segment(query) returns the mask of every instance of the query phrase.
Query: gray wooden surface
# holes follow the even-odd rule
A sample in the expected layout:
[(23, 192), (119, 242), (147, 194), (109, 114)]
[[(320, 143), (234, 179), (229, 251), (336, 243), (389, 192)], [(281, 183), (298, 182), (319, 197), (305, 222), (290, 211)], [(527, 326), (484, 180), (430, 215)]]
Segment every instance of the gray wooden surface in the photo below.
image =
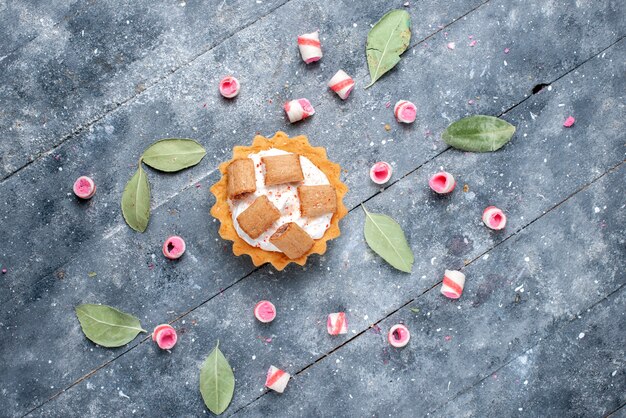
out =
[[(619, 1), (412, 0), (407, 8), (413, 19), (412, 43), (399, 65), (369, 90), (363, 45), (370, 26), (390, 8), (402, 8), (405, 1), (310, 0), (121, 2), (59, 1), (0, 2), (0, 192), (5, 202), (0, 207), (0, 262), (8, 271), (0, 277), (0, 416), (201, 416), (207, 414), (198, 390), (199, 367), (218, 339), (236, 374), (235, 396), (226, 416), (623, 416), (626, 412), (626, 231), (625, 167), (626, 3)], [(232, 146), (249, 143), (256, 132), (269, 136), (278, 130), (307, 136), (343, 166), (350, 214), (341, 222), (342, 234), (323, 255), (310, 258), (306, 268), (290, 267), (279, 273), (267, 266), (255, 268), (247, 258), (236, 258), (217, 234), (218, 225), (208, 214), (214, 200), (207, 189), (218, 180), (217, 164), (229, 158)], [(199, 166), (172, 176), (148, 171), (152, 187), (152, 218), (146, 234), (136, 234), (125, 225), (119, 209), (121, 193), (142, 150), (156, 139), (169, 136), (192, 137), (204, 144), (208, 154)], [(168, 321), (180, 331), (179, 344), (169, 353), (160, 351), (145, 334), (121, 349), (103, 349), (84, 338), (72, 309), (78, 303), (106, 303), (139, 316), (146, 330)], [(451, 121), (476, 113), (500, 116), (518, 127), (510, 144), (494, 154), (471, 154), (449, 149), (439, 135)], [(402, 225), (416, 256), (412, 275), (396, 272), (371, 251), (364, 242), (361, 204), (394, 217)], [(297, 34), (320, 28), (325, 58), (318, 64), (305, 66), (294, 43)], [(461, 300), (452, 302), (439, 295), (439, 283), (445, 268), (463, 268), (468, 277)], [(286, 99), (309, 97), (318, 114), (300, 124), (289, 125), (280, 106)], [(453, 173), (460, 185), (450, 197), (435, 197), (427, 189), (428, 176), (442, 168)], [(358, 83), (348, 102), (341, 102), (324, 84), (341, 67)], [(385, 104), (401, 99), (416, 102), (419, 119), (411, 126), (399, 126)], [(293, 375), (284, 395), (264, 391), (264, 376), (271, 363)], [(488, 231), (479, 220), (483, 208), (494, 203), (510, 216), (505, 231)], [(187, 240), (187, 254), (175, 263), (159, 254), (164, 238), (177, 233)], [(372, 185), (366, 171), (378, 159), (393, 163), (394, 177), (385, 189)], [(75, 177), (90, 174), (99, 186), (95, 198), (81, 203), (70, 192)], [(348, 312), (349, 334), (331, 338), (325, 331), (325, 315), (340, 310)], [(405, 322), (413, 335), (407, 348), (390, 348), (384, 337), (391, 324)], [(250, 310), (259, 299), (272, 299), (278, 310), (277, 320), (266, 326), (255, 321)], [(230, 102), (217, 97), (217, 81), (232, 73), (243, 83), (240, 97)], [(577, 119), (569, 130), (561, 125), (569, 114)]]

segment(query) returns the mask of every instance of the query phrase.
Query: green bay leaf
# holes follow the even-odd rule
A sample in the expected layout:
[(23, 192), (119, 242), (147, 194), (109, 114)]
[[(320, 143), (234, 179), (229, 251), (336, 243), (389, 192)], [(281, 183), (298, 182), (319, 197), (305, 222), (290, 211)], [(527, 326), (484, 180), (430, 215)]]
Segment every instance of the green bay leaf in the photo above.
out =
[(155, 169), (166, 172), (175, 172), (198, 164), (206, 154), (205, 149), (197, 142), (191, 139), (167, 138), (158, 141), (154, 143), (144, 151), (142, 158), (143, 162)]
[(145, 172), (140, 164), (136, 172), (126, 185), (122, 197), (121, 206), (124, 219), (131, 228), (139, 232), (144, 232), (148, 225), (150, 214), (150, 186)]
[(82, 304), (75, 307), (75, 311), (81, 326), (83, 332), (88, 339), (97, 344), (106, 347), (120, 347), (130, 342), (141, 332), (147, 332), (141, 326), (139, 319), (131, 315), (127, 314), (107, 305)]
[(364, 88), (367, 88), (374, 84), (379, 78), (394, 67), (400, 60), (400, 56), (409, 46), (411, 35), (411, 21), (410, 16), (405, 10), (392, 10), (384, 15), (374, 26), (368, 33), (366, 48), (367, 59), (370, 73), (371, 83)]
[(231, 402), (234, 392), (235, 381), (233, 371), (228, 361), (219, 349), (219, 340), (217, 345), (206, 359), (202, 366), (200, 374), (200, 391), (205, 404), (212, 413), (219, 415), (225, 411)]
[(366, 241), (370, 248), (383, 258), (384, 260), (397, 269), (407, 273), (411, 272), (414, 259), (413, 253), (406, 240), (405, 234), (399, 224), (389, 216), (381, 214), (370, 213), (363, 207), (365, 214), (365, 218), (364, 233)]
[(473, 152), (487, 152), (496, 151), (507, 143), (512, 137), (516, 128), (509, 123), (496, 117), (484, 115), (476, 115), (461, 119), (449, 125), (442, 134), (442, 138), (448, 145), (461, 150)]

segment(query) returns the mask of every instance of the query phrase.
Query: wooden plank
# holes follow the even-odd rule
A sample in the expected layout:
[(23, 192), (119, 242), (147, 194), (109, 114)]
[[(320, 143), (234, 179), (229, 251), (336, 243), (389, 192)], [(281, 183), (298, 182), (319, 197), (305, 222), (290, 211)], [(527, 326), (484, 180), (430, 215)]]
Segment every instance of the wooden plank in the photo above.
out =
[[(6, 26), (8, 31), (22, 33), (15, 42), (9, 41), (8, 53), (0, 53), (0, 101), (3, 105), (0, 114), (0, 135), (11, 140), (0, 141), (0, 178), (4, 179), (42, 155), (48, 159), (53, 149), (79, 132), (89, 130), (92, 124), (197, 58), (242, 29), (248, 27), (289, 0), (203, 2), (138, 0), (124, 3), (112, 0), (100, 1), (60, 2), (55, 0), (47, 6), (30, 7), (14, 5), (0, 18), (13, 22)], [(31, 24), (24, 20), (32, 18), (29, 13), (42, 14), (41, 19), (65, 17), (52, 27), (22, 46), (13, 45), (24, 37), (32, 38)], [(21, 19), (10, 20), (17, 13)]]
[[(623, 330), (626, 325), (623, 309), (626, 264), (623, 225), (626, 220), (626, 211), (623, 200), (626, 165), (622, 165), (530, 225), (521, 232), (465, 268), (466, 286), (460, 301), (445, 300), (436, 286), (378, 324), (381, 332), (371, 329), (296, 376), (282, 397), (270, 392), (241, 412), (243, 416), (294, 416), (306, 411), (312, 415), (340, 416), (346, 410), (356, 416), (427, 416), (515, 416), (520, 415), (597, 416), (608, 407), (617, 406), (624, 396), (623, 366), (617, 379), (610, 374), (624, 359)], [(403, 349), (394, 349), (386, 342), (386, 334), (392, 324), (404, 322), (412, 333), (409, 345)], [(618, 290), (620, 296), (610, 298), (611, 303), (597, 303)], [(480, 391), (465, 391), (480, 382)], [(589, 374), (600, 363), (602, 372)], [(579, 332), (586, 336), (578, 343)], [(590, 360), (596, 351), (598, 360)], [(531, 383), (524, 387), (525, 378)], [(616, 350), (607, 357), (613, 346)]]
[[(50, 416), (88, 402), (96, 410), (118, 409), (130, 412), (135, 409), (149, 415), (155, 411), (199, 414), (203, 409), (194, 381), (199, 366), (217, 338), (236, 370), (237, 391), (232, 410), (250, 402), (260, 394), (263, 376), (270, 363), (297, 372), (404, 303), (437, 283), (444, 268), (460, 267), (465, 259), (476, 258), (518, 230), (523, 229), (544, 212), (622, 160), (619, 107), (601, 106), (607, 99), (620, 97), (623, 80), (622, 63), (611, 59), (623, 52), (623, 42), (555, 83), (551, 91), (540, 94), (514, 109), (508, 116), (520, 129), (518, 139), (497, 153), (476, 155), (448, 151), (367, 203), (370, 209), (391, 214), (403, 224), (416, 255), (416, 265), (412, 276), (394, 272), (368, 251), (361, 237), (362, 216), (359, 211), (352, 213), (343, 224), (344, 234), (325, 256), (294, 277), (294, 271), (276, 274), (265, 268), (193, 311), (176, 325), (185, 328), (185, 339), (176, 348), (175, 357), (154, 362), (157, 349), (151, 344), (142, 344), (86, 381), (108, 394), (115, 394), (116, 387), (132, 398), (102, 397), (102, 392), (88, 390), (84, 381), (37, 412)], [(435, 199), (423, 186), (428, 175), (441, 166), (453, 168), (459, 179), (470, 185), (470, 193), (457, 192), (449, 199)], [(490, 233), (480, 223), (482, 208), (491, 202), (510, 210), (509, 228), (501, 235)], [(349, 310), (351, 335), (334, 339), (324, 336), (324, 314), (341, 309)], [(571, 96), (572, 84), (587, 113), (579, 112), (584, 121), (568, 132), (562, 126), (560, 102)], [(260, 298), (271, 298), (279, 308), (279, 319), (270, 327), (260, 327), (251, 317), (250, 308)], [(165, 366), (170, 380), (162, 383), (189, 382), (183, 389), (168, 391), (160, 384)], [(616, 130), (606, 128), (605, 120), (617, 121)], [(569, 168), (559, 167), (561, 161), (567, 161)]]
[(434, 416), (492, 416), (497, 415), (516, 416), (520, 415), (597, 416), (608, 416), (626, 403), (626, 373), (623, 365), (626, 354), (626, 315), (623, 308), (626, 304), (626, 290), (623, 286), (597, 305), (584, 311), (571, 322), (501, 368), (464, 393), (449, 402), (441, 409), (434, 412)]

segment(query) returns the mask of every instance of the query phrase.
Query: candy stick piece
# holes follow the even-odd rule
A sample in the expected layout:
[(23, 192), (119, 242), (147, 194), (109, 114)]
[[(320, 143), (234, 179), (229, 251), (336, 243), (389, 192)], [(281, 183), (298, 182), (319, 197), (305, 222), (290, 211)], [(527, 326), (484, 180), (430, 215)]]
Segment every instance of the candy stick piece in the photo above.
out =
[(308, 233), (297, 224), (293, 222), (283, 224), (283, 225), (277, 229), (275, 233), (271, 236), (269, 241), (286, 255), (289, 259), (296, 259), (301, 257), (307, 253), (314, 245), (314, 241)]
[(303, 98), (294, 100), (285, 103), (284, 108), (290, 122), (293, 123), (300, 121), (307, 118), (315, 113), (315, 111), (309, 100)]
[(228, 193), (230, 199), (236, 199), (248, 193), (256, 192), (256, 180), (253, 160), (248, 158), (235, 159), (230, 163), (227, 169)]
[(342, 70), (339, 70), (330, 80), (328, 83), (328, 87), (335, 92), (342, 100), (346, 100), (350, 94), (354, 87), (355, 83), (353, 79), (346, 73)]
[(439, 194), (446, 194), (452, 192), (456, 186), (456, 182), (453, 176), (447, 172), (443, 171), (438, 173), (437, 173), (430, 178), (429, 183), (430, 188), (435, 192)]
[(441, 293), (445, 296), (452, 299), (458, 299), (461, 295), (463, 291), (465, 280), (465, 276), (462, 272), (454, 270), (445, 270), (443, 281), (441, 289)]
[(416, 118), (417, 109), (415, 105), (408, 101), (404, 100), (400, 100), (395, 104), (394, 109), (394, 114), (398, 122), (405, 123), (413, 123)]
[(96, 186), (94, 181), (90, 177), (86, 176), (80, 176), (75, 182), (73, 186), (73, 191), (75, 195), (81, 199), (89, 199), (95, 195), (96, 190)]
[(298, 36), (297, 41), (302, 59), (307, 64), (320, 60), (323, 56), (321, 48), (321, 44), (319, 40), (319, 31), (309, 33)]
[(273, 223), (279, 220), (281, 215), (279, 211), (269, 200), (265, 194), (256, 198), (252, 204), (241, 213), (240, 213), (236, 219), (240, 227), (247, 235), (253, 239), (257, 238), (264, 232), (271, 227)]
[(494, 206), (489, 206), (484, 210), (483, 214), (482, 219), (485, 225), (489, 228), (495, 230), (500, 230), (504, 228), (506, 224), (507, 220), (506, 216), (501, 209)]
[(304, 178), (300, 162), (300, 158), (298, 154), (281, 154), (283, 155), (266, 156), (261, 158), (265, 168), (265, 185), (268, 186), (287, 183), (302, 182)]
[(161, 349), (168, 350), (174, 347), (177, 341), (177, 334), (175, 330), (171, 325), (167, 324), (162, 324), (155, 327), (155, 328), (152, 334), (152, 338), (157, 344)]
[(387, 183), (390, 179), (392, 175), (392, 168), (390, 164), (386, 162), (382, 161), (376, 163), (371, 167), (370, 172), (370, 177), (373, 182), (377, 184), (382, 184)]
[(266, 300), (262, 300), (255, 305), (254, 311), (254, 315), (256, 319), (263, 323), (268, 323), (274, 320), (276, 316), (276, 308), (271, 302)]
[(335, 213), (337, 208), (337, 199), (335, 189), (330, 185), (318, 185), (316, 186), (300, 186), (298, 189), (298, 193), (300, 204), (300, 210), (303, 217), (311, 218), (320, 216), (329, 213)]
[(403, 347), (407, 345), (410, 339), (410, 333), (408, 329), (405, 325), (401, 324), (395, 324), (390, 330), (388, 334), (388, 342), (394, 347), (399, 348)]
[(227, 76), (220, 81), (219, 88), (220, 93), (223, 97), (228, 98), (233, 98), (237, 96), (240, 90), (240, 83), (236, 78), (231, 76)]
[(290, 378), (290, 374), (283, 371), (279, 369), (271, 365), (267, 373), (265, 385), (266, 387), (279, 393), (283, 393), (285, 389)]
[(327, 324), (327, 330), (330, 335), (334, 335), (345, 334), (347, 333), (347, 324), (346, 317), (344, 312), (340, 312), (336, 313), (332, 313), (328, 315)]

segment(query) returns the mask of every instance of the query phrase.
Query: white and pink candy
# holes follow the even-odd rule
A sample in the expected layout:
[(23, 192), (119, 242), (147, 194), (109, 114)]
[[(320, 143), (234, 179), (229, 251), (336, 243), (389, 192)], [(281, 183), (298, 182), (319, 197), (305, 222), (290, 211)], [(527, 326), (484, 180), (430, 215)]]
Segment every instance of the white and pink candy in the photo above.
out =
[(441, 293), (445, 296), (451, 299), (458, 299), (461, 295), (463, 291), (465, 280), (465, 276), (462, 272), (454, 270), (445, 270), (444, 276), (441, 289)]
[(254, 315), (256, 319), (263, 323), (268, 323), (274, 320), (276, 316), (276, 311), (275, 307), (271, 302), (266, 300), (262, 300), (255, 305), (254, 311)]
[(152, 334), (152, 339), (156, 342), (159, 347), (164, 350), (168, 350), (174, 347), (177, 341), (177, 334), (175, 330), (171, 325), (167, 324), (162, 324), (157, 326), (154, 330)]
[(186, 249), (186, 245), (184, 240), (178, 236), (169, 236), (163, 244), (162, 251), (165, 257), (172, 260), (180, 258), (184, 253)]
[(328, 83), (328, 87), (336, 93), (342, 100), (346, 100), (350, 94), (354, 87), (355, 83), (353, 79), (346, 73), (342, 70), (339, 70), (330, 80)]
[(75, 182), (73, 186), (73, 191), (76, 196), (82, 199), (89, 199), (95, 195), (96, 191), (96, 186), (94, 181), (90, 177), (84, 176), (80, 176)]
[(319, 30), (311, 33), (305, 34), (298, 36), (297, 41), (301, 56), (304, 62), (307, 64), (320, 60), (323, 56), (321, 48), (321, 44), (319, 40)]
[(435, 192), (439, 194), (446, 194), (452, 192), (456, 186), (456, 182), (453, 176), (447, 172), (443, 171), (438, 173), (437, 173), (430, 178), (429, 183), (430, 188)]
[(405, 325), (401, 324), (395, 324), (390, 330), (388, 334), (388, 342), (394, 347), (399, 348), (403, 347), (407, 345), (410, 339), (410, 333), (408, 329)]
[(315, 111), (309, 100), (303, 98), (294, 100), (285, 103), (284, 108), (290, 122), (293, 123), (300, 121), (307, 118), (315, 113)]
[(219, 88), (220, 93), (223, 97), (228, 98), (233, 98), (237, 96), (240, 90), (240, 83), (236, 78), (231, 76), (227, 76), (220, 81)]
[(279, 393), (283, 393), (287, 385), (290, 378), (290, 374), (283, 371), (279, 369), (274, 366), (270, 366), (269, 371), (268, 369), (265, 385), (266, 387)]
[(489, 228), (495, 230), (499, 230), (503, 229), (506, 225), (507, 218), (506, 217), (502, 210), (494, 206), (489, 206), (484, 210), (483, 214), (482, 219), (485, 225)]
[(371, 167), (370, 172), (370, 177), (373, 182), (377, 184), (382, 184), (387, 183), (390, 179), (392, 175), (392, 169), (391, 165), (386, 162), (381, 161), (376, 163)]
[(334, 335), (345, 334), (347, 333), (347, 325), (346, 316), (344, 312), (340, 312), (336, 313), (332, 313), (328, 315), (327, 324), (327, 330), (330, 335)]
[(400, 100), (395, 104), (394, 109), (394, 114), (398, 122), (405, 123), (413, 123), (416, 118), (417, 110), (416, 106), (412, 103), (408, 101), (404, 100)]

